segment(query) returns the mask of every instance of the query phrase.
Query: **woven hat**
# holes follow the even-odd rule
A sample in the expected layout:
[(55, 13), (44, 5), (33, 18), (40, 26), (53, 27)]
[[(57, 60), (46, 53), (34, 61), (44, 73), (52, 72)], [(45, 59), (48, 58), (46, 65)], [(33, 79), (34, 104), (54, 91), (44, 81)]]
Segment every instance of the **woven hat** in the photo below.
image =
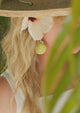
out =
[(70, 8), (70, 4), (71, 0), (3, 0), (0, 8), (0, 16), (15, 17), (30, 16), (28, 17), (35, 16), (65, 16), (69, 15), (70, 10), (69, 6)]

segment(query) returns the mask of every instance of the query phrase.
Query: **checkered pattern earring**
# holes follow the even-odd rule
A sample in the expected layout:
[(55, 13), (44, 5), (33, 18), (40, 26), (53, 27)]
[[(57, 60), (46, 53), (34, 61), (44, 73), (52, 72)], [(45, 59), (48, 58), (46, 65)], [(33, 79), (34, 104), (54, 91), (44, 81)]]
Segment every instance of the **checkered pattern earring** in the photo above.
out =
[(43, 43), (45, 42), (40, 40), (36, 46), (36, 50), (35, 48), (37, 54), (41, 55), (45, 53), (47, 48), (46, 49), (46, 45)]

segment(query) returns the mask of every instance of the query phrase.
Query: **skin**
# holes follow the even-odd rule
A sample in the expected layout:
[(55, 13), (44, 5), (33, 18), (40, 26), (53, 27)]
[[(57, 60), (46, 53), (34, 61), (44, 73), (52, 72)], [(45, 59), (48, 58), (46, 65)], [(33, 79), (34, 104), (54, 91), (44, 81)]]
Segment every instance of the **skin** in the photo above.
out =
[(0, 113), (16, 113), (16, 102), (14, 97), (13, 105), (13, 109), (12, 110), (9, 104), (10, 100), (10, 99), (13, 93), (10, 86), (7, 81), (4, 77), (1, 77), (0, 80)]
[(41, 80), (43, 77), (42, 78), (43, 74), (48, 58), (52, 47), (52, 45), (53, 45), (58, 34), (61, 28), (61, 24), (55, 24), (48, 33), (45, 34), (42, 40), (43, 40), (45, 45), (46, 45), (47, 49), (45, 53), (41, 55), (38, 55), (39, 61), (39, 66), (40, 68), (39, 67), (40, 73)]
[[(42, 40), (44, 40), (44, 42), (47, 47), (47, 51), (42, 55), (38, 55), (39, 61), (40, 62), (39, 65), (40, 77), (42, 81), (43, 75), (43, 74), (46, 64), (48, 57), (50, 53), (51, 48), (56, 38), (57, 34), (58, 34), (60, 29), (61, 29), (61, 24), (55, 24), (48, 33), (45, 34)], [(9, 84), (7, 81), (4, 77), (0, 77), (0, 113), (16, 113), (17, 107), (16, 106), (16, 102), (15, 97), (13, 103), (14, 109), (12, 109), (14, 110), (10, 109), (10, 107), (9, 103), (11, 95), (13, 94)]]

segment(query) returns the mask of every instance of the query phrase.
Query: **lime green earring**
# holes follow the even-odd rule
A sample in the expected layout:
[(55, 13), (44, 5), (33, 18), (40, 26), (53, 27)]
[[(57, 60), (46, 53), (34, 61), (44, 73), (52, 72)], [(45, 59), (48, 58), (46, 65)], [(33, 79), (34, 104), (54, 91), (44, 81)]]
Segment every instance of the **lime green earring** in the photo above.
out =
[(43, 41), (40, 40), (36, 46), (36, 54), (42, 55), (43, 54), (46, 52), (46, 46)]

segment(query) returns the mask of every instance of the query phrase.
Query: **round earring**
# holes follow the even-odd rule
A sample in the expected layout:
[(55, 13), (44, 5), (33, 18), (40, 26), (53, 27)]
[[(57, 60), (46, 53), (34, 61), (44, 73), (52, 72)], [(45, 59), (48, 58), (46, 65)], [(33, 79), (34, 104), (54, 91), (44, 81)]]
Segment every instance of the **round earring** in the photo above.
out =
[(46, 47), (46, 46), (43, 41), (40, 40), (36, 46), (36, 50), (35, 48), (36, 52), (36, 54), (37, 54), (41, 55), (45, 53), (47, 48)]

